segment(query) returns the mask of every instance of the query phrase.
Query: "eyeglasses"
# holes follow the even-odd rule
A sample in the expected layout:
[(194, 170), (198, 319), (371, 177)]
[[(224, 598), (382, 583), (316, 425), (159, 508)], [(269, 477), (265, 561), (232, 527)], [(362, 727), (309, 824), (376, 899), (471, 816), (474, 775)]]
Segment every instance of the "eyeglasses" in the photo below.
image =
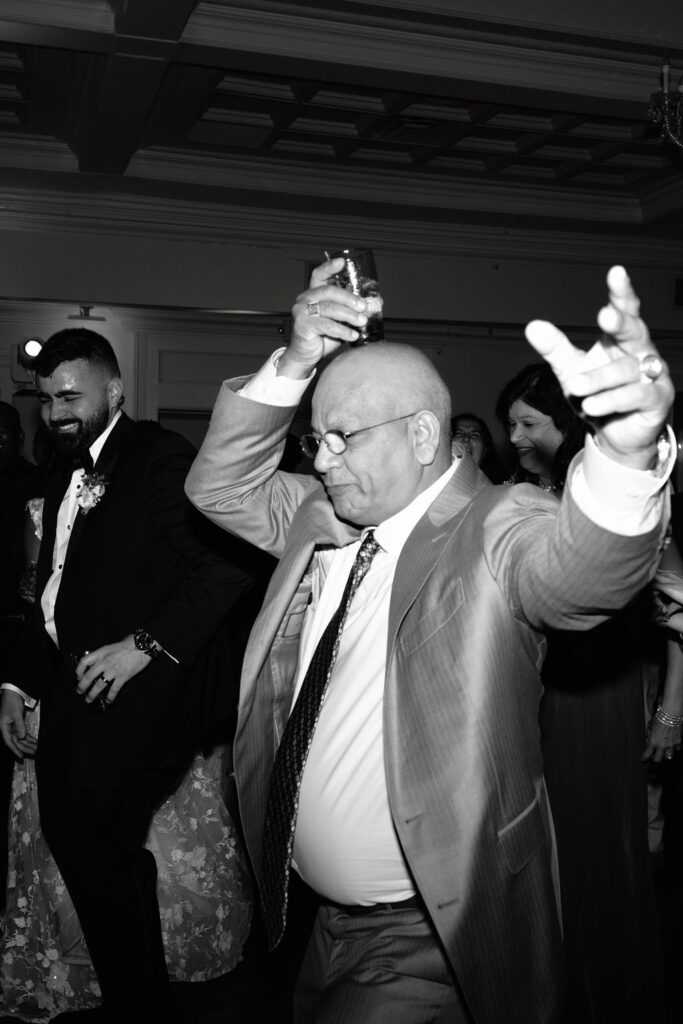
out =
[(346, 450), (348, 439), (361, 433), (417, 415), (415, 411), (370, 426), (347, 432), (336, 430), (326, 431), (322, 436), (314, 433), (303, 435), (300, 439), (300, 448), (306, 456), (312, 459), (316, 457), (320, 445), (323, 441), (330, 452), (335, 455), (340, 455)]

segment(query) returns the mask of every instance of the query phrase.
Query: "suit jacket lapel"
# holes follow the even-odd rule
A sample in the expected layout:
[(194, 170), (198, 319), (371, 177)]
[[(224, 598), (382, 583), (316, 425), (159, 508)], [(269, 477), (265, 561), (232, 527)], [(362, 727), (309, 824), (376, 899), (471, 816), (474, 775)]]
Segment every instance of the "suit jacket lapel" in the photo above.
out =
[[(103, 476), (107, 485), (109, 485), (124, 442), (135, 424), (124, 413), (112, 430), (98, 458), (94, 468), (94, 473)], [(65, 573), (76, 552), (88, 517), (97, 515), (97, 507), (84, 512), (80, 509), (75, 518), (70, 537), (64, 565)], [(101, 500), (106, 501), (106, 491)]]
[(57, 515), (71, 478), (71, 470), (68, 464), (61, 464), (49, 481), (46, 490), (42, 514), (42, 538), (39, 551), (36, 586), (36, 596), (41, 595), (52, 571), (52, 562), (55, 542)]
[[(285, 551), (273, 575), (260, 613), (253, 628), (244, 660), (243, 681), (247, 683), (256, 679), (316, 548), (327, 546), (342, 547), (358, 539), (361, 531), (337, 518), (321, 486), (301, 504), (292, 522)], [(470, 457), (465, 457), (453, 478), (429, 508), (408, 539), (399, 560), (393, 585), (389, 626), (389, 651), (391, 651), (401, 620), (438, 562), (443, 548), (452, 535), (452, 519), (468, 506), (477, 490), (491, 485)], [(242, 691), (242, 710), (252, 702), (248, 684)]]
[(292, 521), (285, 551), (271, 579), (264, 602), (251, 634), (244, 660), (243, 679), (255, 679), (269, 650), (278, 629), (302, 580), (316, 548), (327, 546), (342, 547), (358, 539), (361, 532), (356, 528), (339, 520), (335, 515), (332, 506), (321, 487), (310, 495), (300, 506)]
[(477, 491), (491, 485), (470, 457), (463, 457), (460, 465), (452, 478), (437, 497), (413, 530), (403, 548), (397, 565), (392, 591), (389, 620), (388, 657), (390, 657), (402, 620), (441, 559), (443, 548), (452, 539), (454, 530), (460, 526), (452, 521), (467, 509)]

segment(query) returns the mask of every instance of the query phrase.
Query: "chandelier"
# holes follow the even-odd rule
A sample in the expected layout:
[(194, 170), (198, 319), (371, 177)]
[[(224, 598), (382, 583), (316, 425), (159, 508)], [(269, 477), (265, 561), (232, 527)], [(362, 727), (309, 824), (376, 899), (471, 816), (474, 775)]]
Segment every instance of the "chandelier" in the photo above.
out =
[(670, 76), (671, 66), (669, 57), (665, 55), (661, 67), (661, 90), (652, 94), (647, 113), (648, 120), (660, 127), (662, 139), (672, 141), (678, 148), (683, 149), (682, 127), (681, 123), (683, 90), (683, 75), (675, 91), (670, 91)]

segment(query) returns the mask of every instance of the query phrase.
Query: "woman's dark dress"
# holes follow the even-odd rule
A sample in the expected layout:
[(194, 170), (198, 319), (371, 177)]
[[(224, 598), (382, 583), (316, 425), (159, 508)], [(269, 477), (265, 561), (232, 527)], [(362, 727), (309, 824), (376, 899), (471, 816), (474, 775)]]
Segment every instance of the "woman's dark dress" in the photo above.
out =
[(590, 632), (551, 632), (543, 675), (545, 690), (540, 709), (540, 726), (547, 784), (557, 837), (568, 982), (565, 1024), (606, 1024), (613, 1021), (655, 1024), (663, 1019), (659, 930), (647, 839), (646, 766), (640, 759), (646, 741), (642, 669), (649, 633), (647, 609), (643, 600)]

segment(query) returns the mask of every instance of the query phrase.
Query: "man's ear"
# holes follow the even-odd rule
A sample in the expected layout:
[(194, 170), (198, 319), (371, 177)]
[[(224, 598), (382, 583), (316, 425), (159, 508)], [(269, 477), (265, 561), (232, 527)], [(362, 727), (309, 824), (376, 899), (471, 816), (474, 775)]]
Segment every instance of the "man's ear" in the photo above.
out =
[(120, 377), (116, 377), (111, 379), (107, 386), (107, 393), (110, 409), (115, 410), (119, 408), (123, 403), (123, 383)]
[(415, 451), (418, 461), (423, 465), (430, 465), (434, 462), (439, 446), (441, 430), (437, 416), (429, 410), (423, 410), (418, 413), (413, 421), (415, 444)]

